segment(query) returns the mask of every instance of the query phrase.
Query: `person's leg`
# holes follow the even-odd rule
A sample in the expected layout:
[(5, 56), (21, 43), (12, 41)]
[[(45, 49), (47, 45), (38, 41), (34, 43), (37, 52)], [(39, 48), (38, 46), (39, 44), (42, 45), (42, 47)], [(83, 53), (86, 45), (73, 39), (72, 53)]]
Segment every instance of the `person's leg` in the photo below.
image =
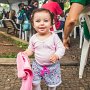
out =
[(56, 90), (56, 87), (48, 87), (48, 90)]
[(61, 79), (61, 75), (60, 64), (58, 60), (57, 62), (51, 65), (46, 66), (48, 71), (44, 73), (43, 80), (44, 78), (45, 83), (48, 87), (48, 90), (56, 90), (56, 87), (60, 85), (62, 81)]
[(41, 88), (40, 84), (36, 84), (36, 86), (34, 83), (33, 88), (33, 90), (41, 90)]
[(33, 77), (33, 90), (41, 90), (40, 82), (41, 83), (40, 68), (41, 68), (39, 64), (35, 61), (33, 61), (32, 64)]

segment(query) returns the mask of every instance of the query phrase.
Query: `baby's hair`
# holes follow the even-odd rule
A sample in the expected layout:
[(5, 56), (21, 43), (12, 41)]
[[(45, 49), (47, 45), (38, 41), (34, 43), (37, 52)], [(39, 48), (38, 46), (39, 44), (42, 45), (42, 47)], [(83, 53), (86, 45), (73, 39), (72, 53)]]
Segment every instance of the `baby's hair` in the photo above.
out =
[(44, 11), (49, 13), (51, 18), (51, 25), (53, 25), (54, 14), (52, 13), (47, 9), (41, 8), (40, 8), (33, 10), (33, 11), (31, 15), (31, 23), (33, 26), (33, 21), (35, 13), (42, 12)]

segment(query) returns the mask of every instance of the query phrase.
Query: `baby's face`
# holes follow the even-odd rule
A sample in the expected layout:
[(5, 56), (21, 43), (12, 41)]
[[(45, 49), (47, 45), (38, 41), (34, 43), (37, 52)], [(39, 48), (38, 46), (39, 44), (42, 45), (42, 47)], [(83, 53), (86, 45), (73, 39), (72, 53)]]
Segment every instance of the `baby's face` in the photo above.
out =
[(41, 34), (45, 34), (48, 33), (51, 27), (51, 18), (49, 13), (45, 11), (40, 11), (42, 12), (37, 12), (34, 14), (33, 23), (34, 26), (33, 26), (37, 32)]

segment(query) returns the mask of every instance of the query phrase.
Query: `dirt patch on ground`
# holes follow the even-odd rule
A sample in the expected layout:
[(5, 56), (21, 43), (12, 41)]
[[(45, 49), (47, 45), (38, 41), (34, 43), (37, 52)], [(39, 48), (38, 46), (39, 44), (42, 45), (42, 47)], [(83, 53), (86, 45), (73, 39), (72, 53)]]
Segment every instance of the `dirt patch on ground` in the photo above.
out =
[(0, 33), (0, 57), (16, 57), (17, 53), (21, 51), (24, 51), (26, 49), (27, 45), (27, 44), (22, 43), (18, 41), (11, 39), (11, 38), (4, 35)]

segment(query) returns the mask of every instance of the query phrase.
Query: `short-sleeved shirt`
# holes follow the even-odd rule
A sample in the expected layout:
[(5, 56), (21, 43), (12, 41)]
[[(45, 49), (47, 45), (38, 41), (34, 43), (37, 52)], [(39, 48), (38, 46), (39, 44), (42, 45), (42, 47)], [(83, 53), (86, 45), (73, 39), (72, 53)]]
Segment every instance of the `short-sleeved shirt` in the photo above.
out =
[(35, 55), (35, 59), (38, 64), (43, 65), (48, 65), (52, 64), (50, 61), (50, 56), (53, 54), (55, 54), (59, 56), (60, 59), (64, 54), (65, 50), (65, 49), (63, 45), (61, 40), (59, 38), (57, 34), (52, 33), (52, 35), (48, 37), (48, 38), (44, 40), (40, 40), (37, 36), (37, 34), (34, 34), (30, 39), (29, 45), (28, 49), (33, 51)]
[(90, 4), (90, 0), (70, 0), (71, 3), (76, 3), (74, 2), (79, 3), (83, 5), (86, 6)]

